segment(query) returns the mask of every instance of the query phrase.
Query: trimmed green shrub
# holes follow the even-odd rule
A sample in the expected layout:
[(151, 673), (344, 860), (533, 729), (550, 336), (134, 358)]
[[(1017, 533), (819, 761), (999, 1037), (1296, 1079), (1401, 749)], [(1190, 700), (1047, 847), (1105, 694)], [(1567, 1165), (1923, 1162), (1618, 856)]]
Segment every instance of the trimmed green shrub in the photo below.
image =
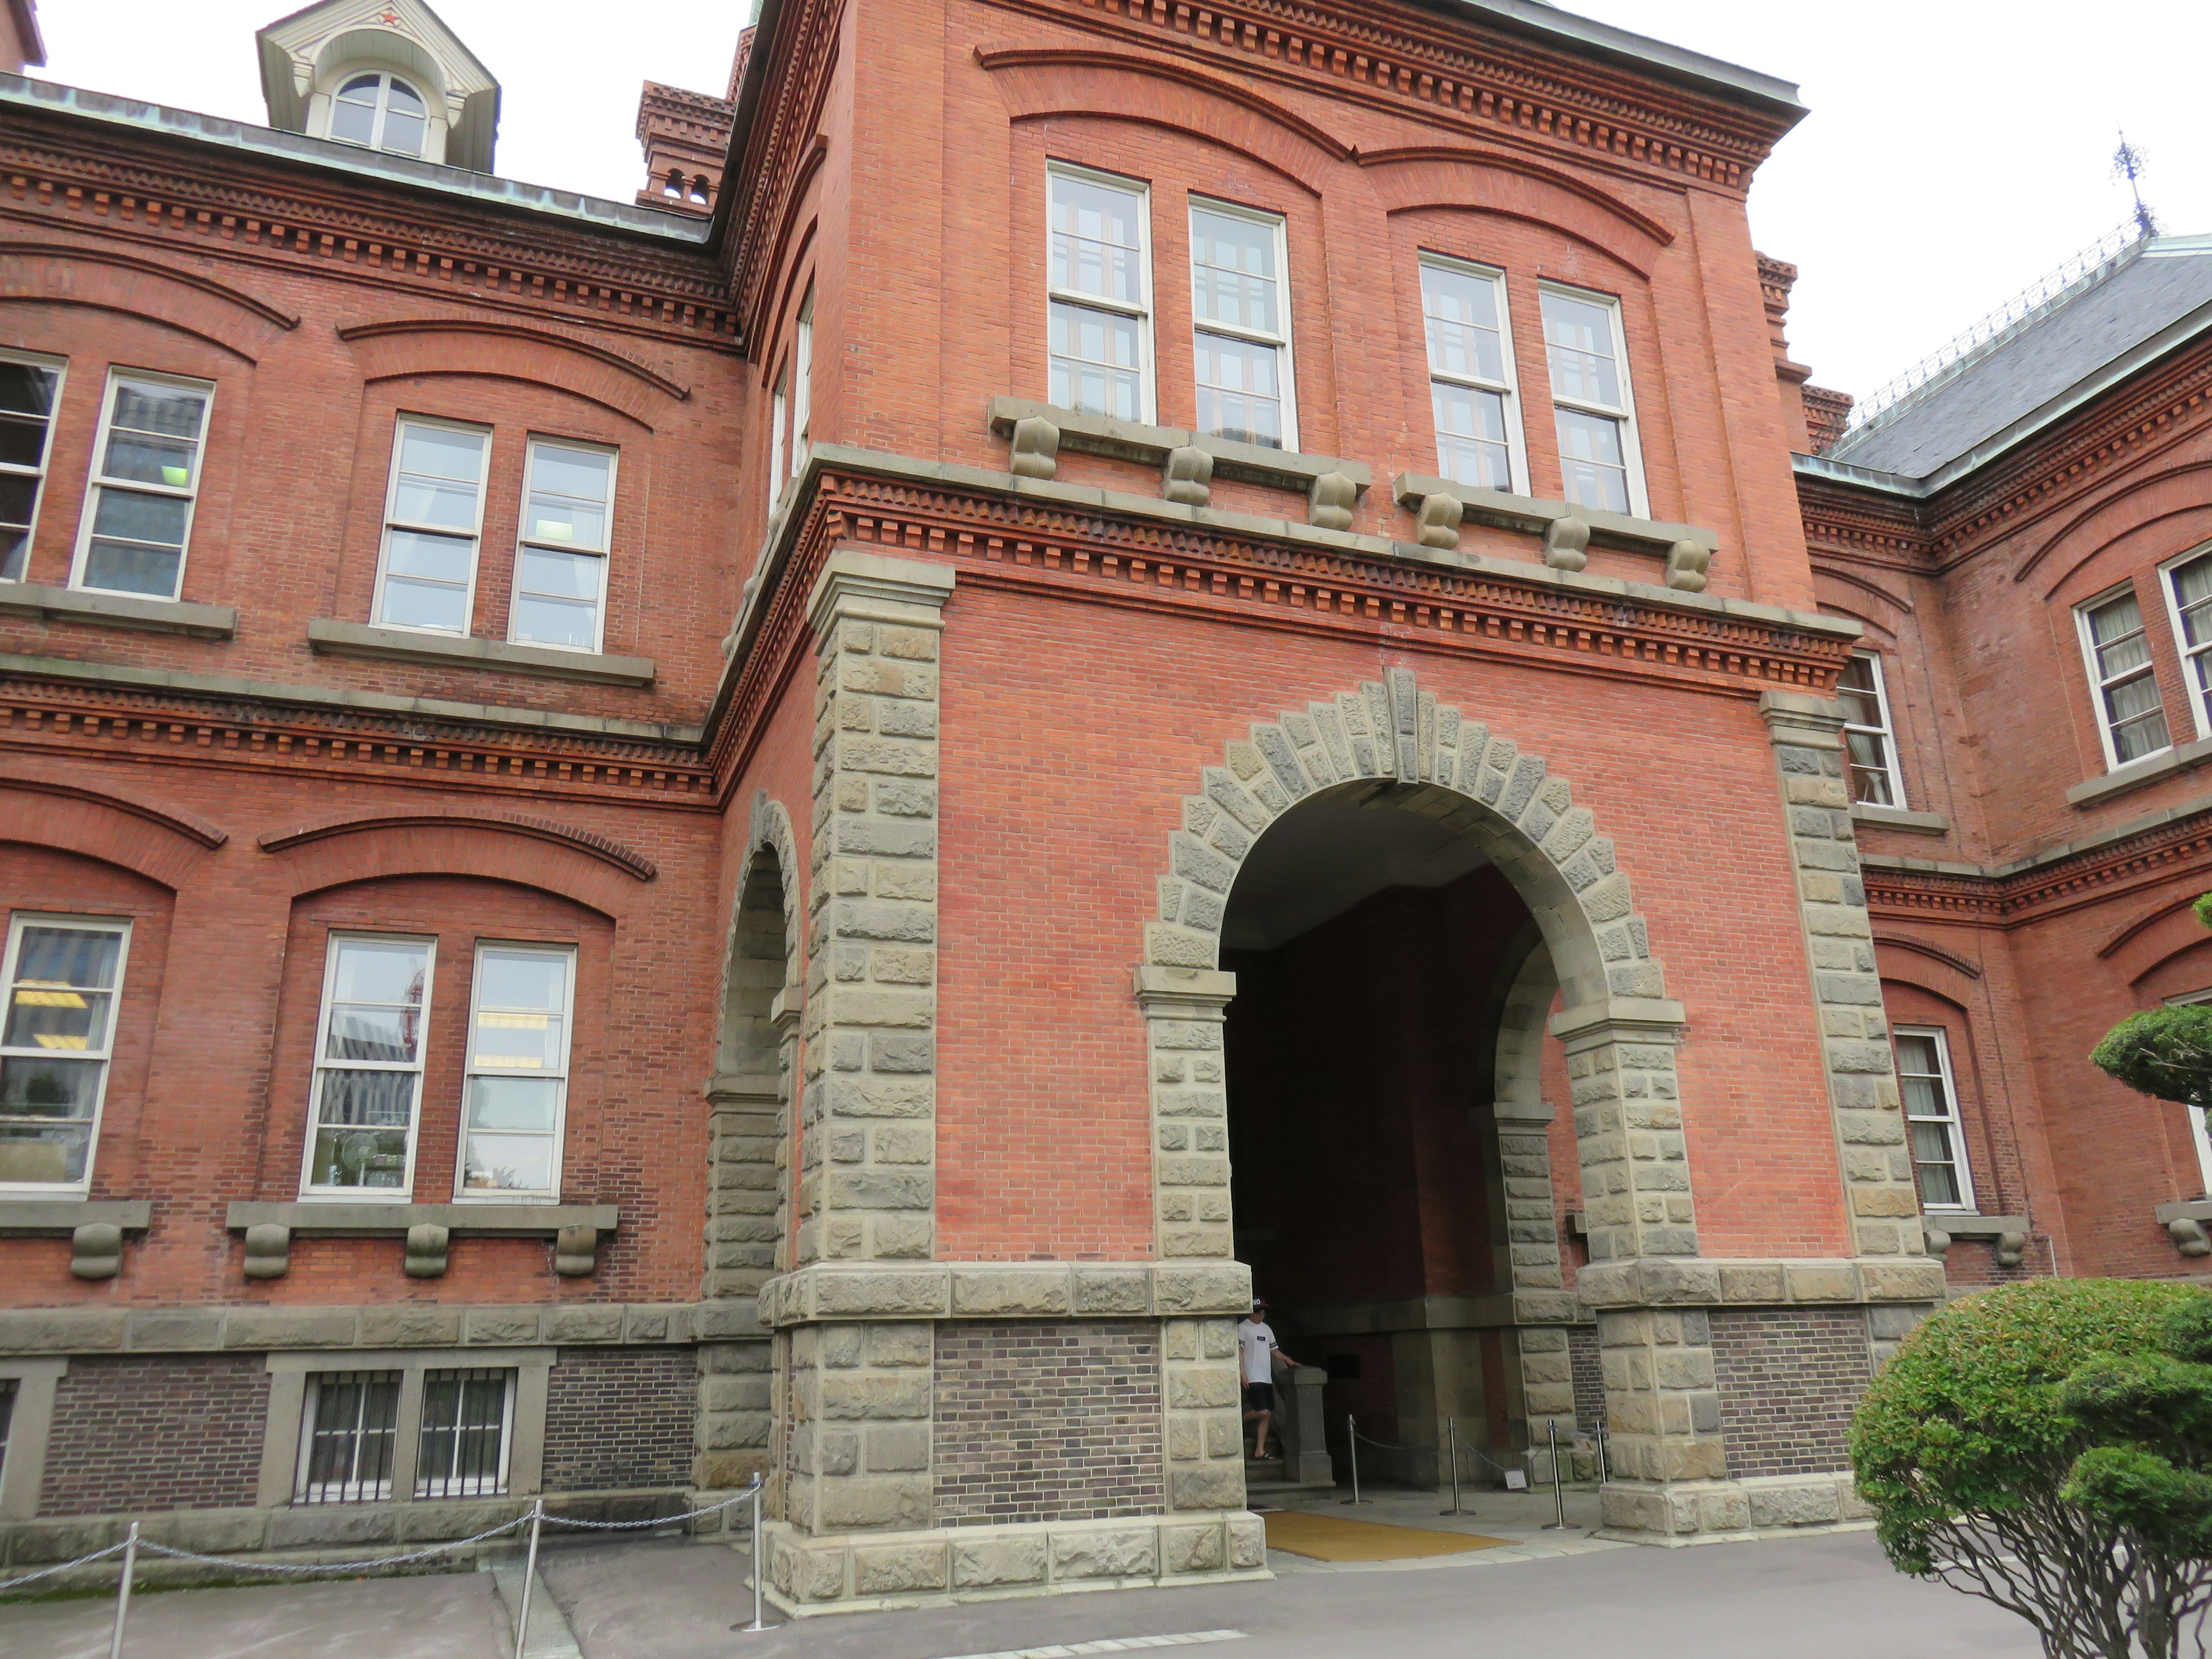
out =
[[(2093, 1064), (2130, 1087), (2158, 1098), (2202, 1107), (2212, 1105), (2212, 1006), (2186, 1005), (2140, 1012), (2122, 1020), (2102, 1038), (2090, 1054)], [(2200, 923), (2212, 929), (2212, 892), (2197, 898), (2192, 911)]]
[(1874, 1382), (1855, 1419), (1850, 1447), (1860, 1493), (1875, 1507), (1879, 1541), (1900, 1571), (1937, 1579), (2008, 1608), (2034, 1626), (2051, 1659), (2172, 1659), (2196, 1633), (2212, 1583), (2212, 1296), (2184, 1285), (2161, 1282), (2059, 1279), (2005, 1286), (1955, 1301), (1921, 1326)]

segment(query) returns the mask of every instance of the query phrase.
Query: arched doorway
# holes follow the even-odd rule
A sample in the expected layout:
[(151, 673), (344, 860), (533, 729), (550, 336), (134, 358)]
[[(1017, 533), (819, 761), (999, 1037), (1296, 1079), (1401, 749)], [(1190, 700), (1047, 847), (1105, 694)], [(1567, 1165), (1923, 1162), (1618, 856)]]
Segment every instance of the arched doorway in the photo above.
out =
[[(1284, 1348), (1309, 1366), (1327, 1366), (1327, 1435), (1336, 1468), (1346, 1468), (1347, 1417), (1358, 1419), (1365, 1474), (1425, 1486), (1448, 1478), (1446, 1423), (1455, 1419), (1460, 1442), (1498, 1461), (1530, 1441), (1519, 1337), (1510, 1316), (1517, 1275), (1557, 1278), (1559, 1243), (1540, 1134), (1528, 1138), (1528, 1119), (1543, 1112), (1544, 1029), (1557, 989), (1536, 919), (1484, 842), (1437, 815), (1435, 788), (1380, 779), (1337, 784), (1291, 805), (1258, 839), (1237, 872), (1223, 918), (1219, 964), (1237, 975), (1224, 1033), (1236, 1255), (1249, 1265)], [(1499, 1139), (1501, 1097), (1513, 1137)]]

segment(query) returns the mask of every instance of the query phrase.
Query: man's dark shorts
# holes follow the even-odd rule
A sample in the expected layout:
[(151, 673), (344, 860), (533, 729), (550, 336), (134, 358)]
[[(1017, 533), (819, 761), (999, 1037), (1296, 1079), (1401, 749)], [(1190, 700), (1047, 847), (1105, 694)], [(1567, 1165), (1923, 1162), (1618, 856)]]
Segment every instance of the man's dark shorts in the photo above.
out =
[(1255, 1412), (1272, 1412), (1274, 1403), (1274, 1386), (1270, 1382), (1247, 1382), (1243, 1388), (1245, 1410)]

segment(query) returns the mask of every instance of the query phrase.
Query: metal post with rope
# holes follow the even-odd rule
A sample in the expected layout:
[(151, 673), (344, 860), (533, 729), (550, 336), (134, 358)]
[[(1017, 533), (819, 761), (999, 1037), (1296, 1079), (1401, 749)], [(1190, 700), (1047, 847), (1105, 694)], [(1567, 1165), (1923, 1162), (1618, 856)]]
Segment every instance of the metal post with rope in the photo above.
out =
[(532, 1589), (535, 1578), (544, 1517), (544, 1499), (540, 1497), (533, 1499), (530, 1516), (530, 1533), (526, 1566), (520, 1586), (514, 1646), (514, 1659), (523, 1659), (529, 1626)]
[(1554, 1488), (1556, 1518), (1553, 1522), (1545, 1523), (1541, 1529), (1565, 1529), (1567, 1526), (1564, 1507), (1564, 1492), (1557, 1431), (1558, 1427), (1557, 1418), (1547, 1419), (1547, 1442)]
[(118, 1597), (110, 1647), (110, 1659), (121, 1659), (130, 1600), (135, 1571), (140, 1524), (135, 1521), (131, 1523), (124, 1548), (124, 1559), (118, 1582)]
[(1455, 1416), (1448, 1418), (1448, 1442), (1449, 1449), (1451, 1476), (1452, 1505), (1449, 1510), (1438, 1511), (1443, 1515), (1459, 1516), (1462, 1512), (1462, 1498), (1460, 1480), (1458, 1442), (1456, 1437)]
[(750, 1624), (734, 1628), (750, 1632), (764, 1632), (773, 1627), (765, 1623), (763, 1616), (763, 1561), (762, 1547), (761, 1494), (764, 1477), (757, 1472), (750, 1490), (750, 1573), (753, 1600), (753, 1619)]
[(1359, 1437), (1356, 1425), (1356, 1416), (1347, 1412), (1347, 1429), (1350, 1467), (1353, 1494), (1352, 1498), (1342, 1501), (1349, 1505), (1364, 1505), (1369, 1502), (1361, 1496), (1357, 1448)]

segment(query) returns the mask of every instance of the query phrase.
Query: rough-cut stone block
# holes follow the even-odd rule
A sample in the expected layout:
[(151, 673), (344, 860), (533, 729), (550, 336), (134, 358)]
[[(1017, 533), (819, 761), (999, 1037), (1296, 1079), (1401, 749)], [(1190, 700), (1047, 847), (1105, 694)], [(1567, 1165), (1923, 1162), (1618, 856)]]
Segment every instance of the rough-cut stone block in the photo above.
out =
[(1170, 1508), (1179, 1510), (1242, 1509), (1245, 1499), (1242, 1462), (1226, 1462), (1176, 1468), (1170, 1474)]
[(1223, 1571), (1226, 1559), (1223, 1527), (1217, 1522), (1200, 1526), (1162, 1525), (1160, 1534), (1164, 1572), (1170, 1577)]
[(1071, 1310), (1071, 1280), (1066, 1270), (1012, 1271), (955, 1267), (951, 1274), (951, 1304), (954, 1314), (983, 1316), (1012, 1315), (1044, 1316), (1065, 1314)]
[(1777, 1528), (1836, 1522), (1842, 1518), (1837, 1481), (1832, 1475), (1808, 1480), (1745, 1481), (1744, 1486), (1751, 1526), (1757, 1528)]
[(951, 1579), (954, 1589), (977, 1589), (1043, 1583), (1047, 1572), (1048, 1541), (1044, 1535), (965, 1540), (955, 1534), (951, 1545)]
[(1158, 1571), (1155, 1530), (1150, 1527), (1107, 1530), (1055, 1530), (1051, 1538), (1052, 1573), (1054, 1582), (1154, 1576)]
[(942, 1540), (921, 1542), (874, 1545), (856, 1544), (852, 1550), (854, 1593), (857, 1595), (879, 1595), (944, 1589), (947, 1585), (948, 1546)]

